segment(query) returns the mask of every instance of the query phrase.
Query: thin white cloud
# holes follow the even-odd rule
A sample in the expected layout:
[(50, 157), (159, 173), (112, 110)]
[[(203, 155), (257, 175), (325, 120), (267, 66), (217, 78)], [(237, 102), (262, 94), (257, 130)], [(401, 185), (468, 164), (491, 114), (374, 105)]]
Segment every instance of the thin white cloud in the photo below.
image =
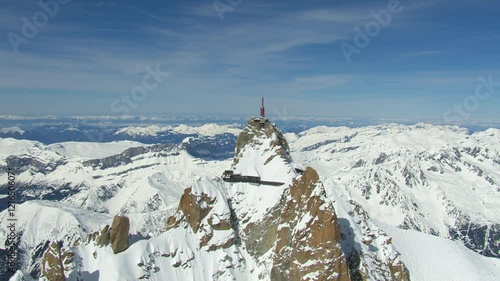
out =
[[(363, 7), (355, 10), (324, 10), (318, 9), (301, 12), (280, 12), (271, 17), (264, 17), (254, 21), (226, 21), (222, 23), (216, 19), (198, 18), (190, 19), (189, 25), (175, 17), (169, 20), (174, 23), (182, 23), (180, 28), (174, 29), (162, 23), (163, 16), (152, 24), (142, 26), (128, 32), (142, 32), (148, 37), (144, 41), (110, 38), (79, 38), (70, 35), (74, 30), (94, 27), (52, 23), (30, 43), (34, 48), (41, 46), (54, 52), (34, 54), (26, 52), (14, 56), (11, 50), (0, 52), (0, 85), (5, 88), (58, 89), (73, 91), (92, 91), (112, 93), (128, 93), (132, 87), (141, 82), (141, 74), (146, 66), (161, 63), (172, 74), (151, 96), (142, 108), (148, 108), (147, 102), (155, 106), (165, 97), (180, 96), (185, 99), (192, 97), (204, 100), (231, 103), (235, 95), (243, 102), (248, 101), (257, 94), (267, 94), (277, 97), (301, 96), (304, 92), (326, 89), (354, 82), (354, 75), (338, 74), (315, 74), (305, 57), (290, 52), (299, 47), (321, 44), (332, 44), (332, 53), (340, 51), (333, 43), (351, 37), (353, 24), (370, 16), (370, 7)], [(404, 76), (393, 75), (399, 83), (452, 83), (466, 76), (453, 73), (428, 73)], [(287, 74), (285, 78), (279, 76), (283, 70), (312, 73), (308, 76), (299, 76), (293, 80), (294, 74)], [(171, 99), (164, 110), (179, 110), (178, 101)], [(414, 56), (437, 55), (434, 50), (414, 52)], [(241, 5), (235, 12), (250, 13), (254, 7)], [(378, 73), (367, 72), (364, 77), (373, 79)], [(205, 104), (201, 103), (192, 110), (202, 110)], [(473, 80), (480, 73), (469, 76)], [(126, 27), (120, 27), (121, 31), (127, 32)], [(379, 75), (386, 78), (387, 74)]]
[(318, 9), (306, 11), (300, 14), (300, 18), (306, 20), (325, 21), (349, 23), (355, 22), (357, 21), (369, 19), (371, 16), (368, 9), (367, 11), (358, 9), (357, 10), (335, 9)]
[(346, 75), (330, 74), (332, 75), (321, 75), (301, 77), (295, 79), (290, 85), (294, 88), (301, 92), (321, 90), (348, 83), (353, 81), (354, 76)]
[(413, 57), (432, 56), (436, 56), (441, 55), (448, 54), (448, 52), (443, 50), (423, 50), (421, 51), (417, 51), (403, 54), (403, 56)]

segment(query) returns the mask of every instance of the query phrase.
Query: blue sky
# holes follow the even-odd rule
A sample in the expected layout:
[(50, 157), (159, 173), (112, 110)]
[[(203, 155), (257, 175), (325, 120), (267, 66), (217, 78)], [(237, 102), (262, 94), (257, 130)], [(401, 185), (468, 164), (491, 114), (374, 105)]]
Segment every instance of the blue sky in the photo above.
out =
[[(343, 41), (355, 47), (356, 26), (362, 30), (374, 19), (371, 12), (388, 11), (388, 1), (294, 1), (220, 0), (216, 6), (226, 10), (221, 18), (213, 1), (83, 1), (73, 0), (66, 4), (58, 4), (58, 11), (48, 17), (48, 23), (41, 26), (32, 38), (25, 38), (22, 32), (24, 17), (30, 21), (43, 10), (36, 0), (3, 1), (0, 11), (0, 99), (0, 114), (83, 114), (116, 115), (165, 114), (188, 113), (257, 114), (261, 95), (266, 96), (268, 115), (307, 115), (431, 119), (440, 119), (451, 110), (454, 116), (458, 116), (454, 107), (469, 102), (461, 119), (500, 121), (500, 83), (485, 99), (474, 98), (479, 76), (500, 82), (500, 31), (499, 2), (491, 0), (422, 1), (400, 0), (400, 12), (392, 14), (388, 24), (362, 48), (347, 61), (340, 47)], [(170, 73), (159, 80), (149, 80), (154, 87), (139, 99), (127, 104), (120, 99), (131, 94), (134, 88), (143, 86), (147, 67)], [(23, 43), (17, 43), (17, 54), (12, 43), (12, 34), (24, 38)]]

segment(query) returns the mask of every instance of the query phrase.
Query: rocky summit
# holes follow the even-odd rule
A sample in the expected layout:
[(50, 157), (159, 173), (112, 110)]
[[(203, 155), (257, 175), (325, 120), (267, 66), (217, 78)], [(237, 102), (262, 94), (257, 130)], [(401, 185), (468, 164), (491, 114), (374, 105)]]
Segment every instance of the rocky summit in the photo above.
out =
[[(342, 243), (346, 238), (332, 200), (328, 196), (316, 170), (311, 167), (303, 168), (292, 160), (288, 143), (279, 129), (267, 120), (252, 119), (239, 135), (235, 149), (235, 156), (230, 167), (232, 181), (226, 181), (218, 175), (198, 179), (185, 189), (180, 198), (176, 212), (165, 218), (165, 224), (157, 236), (143, 238), (129, 246), (129, 231), (135, 217), (115, 216), (111, 225), (107, 224), (99, 231), (92, 232), (82, 244), (79, 240), (62, 248), (55, 242), (47, 249), (44, 259), (43, 275), (60, 280), (99, 273), (99, 277), (108, 280), (124, 280), (133, 279), (166, 280), (170, 276), (178, 276), (179, 280), (320, 280), (330, 281), (364, 280), (381, 276), (388, 280), (409, 280), (404, 264), (398, 260), (398, 254), (393, 247), (389, 249), (375, 242), (371, 245), (354, 249)], [(132, 263), (119, 270), (105, 265), (121, 262), (122, 258)], [(76, 256), (76, 259), (66, 259), (63, 252)], [(349, 239), (356, 240), (361, 245), (361, 238), (354, 235)], [(368, 216), (362, 219), (369, 224)], [(385, 235), (379, 229), (377, 235)], [(259, 179), (254, 182), (247, 179)], [(355, 251), (356, 259), (352, 258)]]

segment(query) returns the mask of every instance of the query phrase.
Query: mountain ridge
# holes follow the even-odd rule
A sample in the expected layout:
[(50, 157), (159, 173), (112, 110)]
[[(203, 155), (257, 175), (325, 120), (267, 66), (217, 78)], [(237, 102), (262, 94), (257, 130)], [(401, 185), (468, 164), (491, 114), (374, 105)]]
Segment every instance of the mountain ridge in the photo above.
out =
[[(192, 156), (182, 145), (177, 154), (173, 150), (157, 151), (152, 150), (132, 156), (129, 161), (123, 161), (118, 157), (117, 162), (103, 169), (96, 166), (84, 166), (82, 161), (77, 158), (70, 159), (53, 151), (44, 152), (44, 146), (36, 143), (25, 151), (43, 151), (36, 154), (45, 164), (55, 159), (64, 159), (59, 166), (46, 170), (44, 165), (36, 167), (29, 164), (19, 177), (20, 184), (34, 183), (42, 194), (51, 186), (56, 190), (61, 188), (61, 184), (70, 182), (74, 185), (68, 188), (77, 192), (58, 203), (45, 200), (37, 201), (30, 200), (19, 206), (29, 212), (37, 208), (43, 211), (49, 207), (53, 210), (66, 209), (69, 221), (73, 215), (77, 218), (74, 225), (86, 225), (82, 235), (94, 230), (101, 230), (103, 226), (110, 223), (115, 214), (123, 212), (130, 215), (130, 236), (132, 240), (130, 247), (133, 256), (142, 256), (142, 249), (149, 247), (157, 247), (157, 243), (162, 243), (185, 236), (185, 230), (167, 235), (171, 238), (159, 238), (168, 224), (168, 218), (176, 213), (185, 187), (205, 185), (216, 185), (212, 189), (226, 190), (226, 194), (214, 196), (225, 200), (230, 219), (240, 215), (242, 221), (246, 219), (248, 224), (257, 222), (268, 214), (268, 210), (279, 204), (279, 200), (266, 200), (267, 197), (279, 198), (296, 178), (300, 176), (295, 166), (312, 166), (317, 168), (326, 199), (333, 204), (343, 236), (339, 244), (345, 257), (351, 277), (363, 274), (377, 280), (389, 280), (390, 268), (386, 258), (393, 259), (397, 249), (391, 249), (389, 236), (377, 225), (385, 205), (372, 200), (377, 197), (376, 184), (372, 187), (370, 200), (365, 198), (357, 184), (350, 184), (352, 179), (362, 179), (354, 171), (379, 167), (379, 174), (388, 169), (394, 175), (399, 172), (397, 184), (390, 191), (402, 198), (408, 197), (401, 190), (410, 192), (431, 187), (439, 178), (427, 176), (434, 173), (440, 174), (440, 165), (447, 165), (442, 177), (471, 170), (472, 179), (479, 179), (484, 182), (484, 186), (492, 186), (494, 190), (498, 178), (495, 171), (498, 149), (498, 130), (491, 130), (473, 134), (473, 138), (461, 129), (447, 131), (441, 137), (443, 144), (413, 150), (423, 145), (408, 145), (408, 140), (418, 142), (418, 138), (409, 138), (399, 144), (408, 151), (397, 148), (393, 154), (390, 150), (383, 151), (386, 156), (381, 157), (380, 150), (372, 150), (375, 146), (369, 142), (379, 142), (388, 136), (383, 134), (384, 130), (399, 140), (410, 130), (421, 130), (419, 134), (430, 131), (439, 131), (440, 127), (416, 128), (396, 128), (388, 126), (380, 128), (338, 129), (334, 128), (324, 133), (325, 128), (319, 128), (304, 134), (283, 134), (291, 142), (284, 147), (279, 141), (273, 143), (268, 137), (251, 141), (247, 149), (240, 150), (237, 156), (252, 159), (246, 164), (229, 160), (219, 161), (206, 161)], [(281, 181), (286, 183), (283, 187), (260, 186), (244, 183), (234, 183), (228, 187), (218, 176), (229, 167), (241, 173), (261, 176), (265, 179)], [(207, 255), (197, 256), (189, 247), (199, 248), (199, 240), (191, 239), (188, 248), (182, 246), (184, 253), (176, 257), (174, 263), (181, 262), (179, 266), (182, 270), (184, 262), (203, 269), (203, 264), (214, 260)], [(412, 165), (400, 165), (398, 160), (427, 151), (446, 157), (416, 157), (418, 161), (436, 161), (437, 173), (433, 169), (411, 169)], [(145, 274), (144, 270), (150, 267), (148, 275), (153, 276), (155, 266), (160, 268), (172, 267), (170, 260), (162, 261), (153, 251), (144, 256), (140, 271), (130, 271), (131, 274)], [(240, 255), (228, 254), (234, 245), (226, 249), (217, 249), (225, 253), (217, 257), (222, 263), (235, 268), (242, 265), (226, 261), (225, 254), (236, 262), (242, 258), (249, 261), (253, 258), (242, 249)], [(115, 264), (107, 248), (91, 247), (86, 250), (82, 248), (77, 254), (93, 260), (93, 251), (99, 256), (106, 256), (105, 261)], [(415, 215), (423, 212), (424, 216), (415, 216), (411, 226), (433, 226), (425, 220), (425, 206), (420, 202), (415, 210)], [(212, 219), (205, 223), (211, 228), (228, 228), (224, 223), (227, 213), (222, 211), (219, 221)], [(95, 270), (100, 270), (98, 264), (88, 263), (89, 268), (82, 268), (82, 274), (95, 275)], [(453, 237), (437, 233), (451, 239), (465, 240), (469, 239), (478, 245), (482, 236)], [(23, 241), (38, 251), (46, 247), (41, 236), (33, 246), (29, 239)], [(463, 214), (457, 213), (458, 217), (467, 218), (477, 223), (481, 222), (468, 210), (462, 210)], [(96, 211), (102, 212), (97, 224), (87, 222)], [(465, 161), (484, 170), (482, 175), (462, 162)], [(387, 201), (398, 202), (399, 206), (412, 207), (411, 201)], [(31, 219), (27, 217), (22, 223), (37, 228)], [(420, 170), (425, 172), (426, 186), (420, 178)], [(234, 237), (240, 237), (246, 235), (237, 228)], [(485, 146), (480, 150), (476, 149), (477, 145), (469, 145), (472, 141)], [(273, 175), (266, 167), (280, 171), (278, 176)], [(410, 271), (415, 271), (414, 261), (410, 260), (412, 266), (407, 266)], [(83, 216), (77, 216), (82, 206), (86, 210)], [(361, 153), (365, 155), (362, 162), (356, 167)], [(98, 208), (102, 199), (111, 201)], [(134, 194), (139, 194), (144, 200), (133, 199)], [(247, 268), (259, 266), (247, 261)], [(391, 225), (399, 225), (397, 221), (386, 221)], [(12, 155), (0, 149), (0, 155)], [(485, 175), (490, 175), (493, 185), (486, 179)], [(372, 180), (375, 173), (365, 173)], [(455, 138), (455, 142), (446, 142), (447, 138)], [(271, 267), (260, 272), (271, 273)], [(31, 230), (27, 230), (25, 238), (29, 238)], [(362, 261), (358, 263), (358, 255), (363, 255)], [(361, 141), (366, 142), (365, 146), (356, 144)], [(348, 161), (337, 162), (337, 157)], [(389, 218), (394, 217), (394, 212), (389, 212)], [(237, 275), (244, 279), (250, 275)], [(492, 167), (486, 169), (482, 166), (487, 164)], [(90, 209), (81, 203), (88, 202)], [(166, 252), (171, 254), (170, 249), (162, 248)], [(185, 275), (188, 280), (195, 275)], [(425, 145), (432, 144), (432, 141), (425, 141)], [(463, 171), (456, 171), (455, 167), (460, 167)], [(215, 234), (211, 239), (219, 241)], [(92, 188), (91, 182), (99, 183)], [(279, 135), (269, 134), (273, 139)], [(366, 149), (372, 149), (370, 153), (365, 153)], [(251, 196), (247, 200), (237, 199)], [(191, 252), (197, 257), (193, 261)], [(476, 186), (476, 192), (483, 192)], [(265, 194), (258, 194), (265, 188)], [(292, 160), (297, 158), (300, 165)], [(431, 232), (423, 228), (419, 231)], [(224, 237), (220, 237), (220, 242), (224, 242)], [(375, 246), (379, 251), (371, 251)], [(256, 192), (248, 193), (249, 188)], [(408, 177), (404, 176), (406, 167)], [(142, 209), (136, 206), (148, 206)], [(158, 242), (149, 243), (151, 239)], [(393, 265), (398, 266), (397, 259)], [(477, 228), (484, 227), (479, 223)], [(153, 258), (155, 265), (151, 267)], [(495, 253), (495, 248), (489, 248)], [(51, 233), (50, 227), (46, 232)], [(63, 240), (69, 240), (65, 238), (57, 238)], [(468, 232), (469, 228), (462, 231)], [(101, 184), (107, 182), (112, 184)]]

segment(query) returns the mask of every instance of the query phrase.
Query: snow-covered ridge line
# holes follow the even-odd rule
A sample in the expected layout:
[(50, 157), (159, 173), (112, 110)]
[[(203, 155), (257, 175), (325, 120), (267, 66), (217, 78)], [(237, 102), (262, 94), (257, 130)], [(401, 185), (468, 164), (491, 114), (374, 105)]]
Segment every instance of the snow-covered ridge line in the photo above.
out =
[[(343, 126), (339, 127), (319, 126), (301, 132), (297, 135), (288, 135), (286, 136), (293, 139), (300, 138), (294, 146), (306, 147), (320, 144), (337, 143), (348, 143), (352, 137), (356, 137), (358, 143), (362, 142), (373, 143), (380, 147), (394, 148), (397, 147), (414, 151), (426, 151), (430, 149), (438, 149), (451, 146), (460, 146), (466, 143), (474, 143), (485, 142), (489, 145), (497, 145), (500, 141), (500, 129), (495, 128), (491, 128), (484, 131), (479, 131), (471, 134), (466, 128), (456, 126), (442, 125), (436, 125), (420, 123), (415, 125), (407, 125), (388, 123), (379, 125), (352, 128)], [(390, 143), (391, 147), (387, 147)]]
[(4, 161), (8, 156), (15, 155), (27, 155), (31, 157), (35, 157), (39, 156), (43, 158), (52, 155), (52, 158), (62, 156), (69, 159), (80, 160), (100, 159), (121, 153), (127, 149), (132, 147), (147, 146), (139, 142), (131, 141), (115, 141), (107, 143), (83, 142), (64, 142), (46, 145), (36, 141), (25, 140), (21, 140), (10, 138), (0, 138), (0, 161)]
[(488, 256), (500, 257), (498, 244), (500, 232), (500, 220), (498, 216), (500, 209), (500, 130), (493, 128), (472, 133), (466, 129), (455, 126), (444, 126), (424, 124), (411, 125), (384, 124), (382, 125), (355, 128), (341, 127), (317, 127), (295, 134), (288, 135), (293, 156), (318, 169), (327, 185), (342, 187), (374, 217), (390, 225), (417, 230), (455, 240), (460, 240), (468, 247)]
[(20, 133), (18, 134), (22, 135), (26, 132), (25, 131), (21, 129), (21, 128), (17, 126), (13, 126), (13, 127), (2, 128), (0, 129), (0, 133)]
[(163, 127), (155, 125), (147, 126), (131, 126), (120, 129), (114, 135), (123, 134), (127, 134), (131, 136), (156, 136), (160, 133), (165, 132), (170, 132), (178, 134), (183, 134), (192, 135), (190, 134), (205, 136), (213, 136), (226, 133), (237, 135), (242, 131), (235, 125), (221, 125), (213, 123), (209, 123), (201, 126), (178, 125), (176, 126), (163, 126)]
[[(167, 280), (173, 276), (178, 280), (277, 280), (268, 276), (273, 263), (286, 265), (285, 259), (274, 259), (273, 253), (280, 253), (277, 241), (287, 241), (287, 233), (300, 234), (308, 230), (305, 226), (307, 222), (314, 222), (335, 210), (341, 228), (337, 231), (340, 247), (352, 267), (348, 270), (373, 276), (369, 280), (403, 280), (386, 277), (394, 270), (385, 266), (386, 261), (395, 261), (399, 250), (413, 280), (495, 280), (500, 274), (499, 259), (487, 258), (466, 249), (462, 244), (449, 240), (472, 241), (467, 246), (481, 253), (476, 246), (484, 237), (493, 241), (487, 250), (497, 253), (493, 240), (500, 232), (498, 217), (500, 188), (499, 129), (490, 129), (472, 134), (460, 127), (420, 124), (412, 126), (392, 124), (353, 128), (343, 127), (316, 127), (298, 134), (287, 134), (285, 139), (272, 123), (262, 126), (257, 122), (251, 122), (252, 128), (244, 129), (236, 142), (235, 160), (207, 161), (190, 154), (187, 142), (179, 144), (185, 135), (174, 135), (175, 143), (146, 145), (134, 142), (105, 143), (60, 143), (47, 146), (37, 142), (0, 138), (0, 157), (12, 155), (10, 165), (19, 168), (16, 178), (19, 194), (28, 198), (19, 207), (18, 227), (23, 230), (22, 249), (32, 261), (42, 262), (43, 247), (48, 240), (64, 240), (66, 249), (73, 248), (76, 259), (66, 267), (69, 281), (75, 281), (75, 273), (85, 280), (128, 280), (142, 276), (151, 281)], [(87, 237), (111, 223), (114, 213), (130, 218), (129, 249), (116, 255), (109, 245), (102, 245)], [(266, 180), (285, 182), (283, 186), (268, 186), (242, 182), (226, 183), (219, 176), (229, 168), (237, 174), (258, 176)], [(110, 153), (116, 147), (105, 169), (98, 165), (85, 165), (83, 151), (99, 154)], [(299, 264), (305, 269), (323, 263), (331, 265), (331, 256), (321, 255)], [(228, 134), (211, 137), (195, 137), (191, 139), (207, 139), (200, 143), (229, 142)], [(297, 249), (314, 249), (297, 237), (289, 241), (299, 244), (283, 243)], [(203, 145), (194, 147), (210, 154), (223, 150), (218, 145), (212, 150)], [(171, 216), (182, 213), (185, 219), (169, 223)], [(318, 172), (315, 176), (308, 168), (297, 170), (294, 165), (313, 167)], [(286, 217), (295, 218), (282, 220), (283, 206), (290, 206)], [(441, 238), (414, 231), (427, 232), (436, 231)], [(449, 233), (460, 235), (473, 233), (462, 240)], [(180, 131), (193, 130), (190, 126), (178, 126)], [(395, 228), (402, 225), (415, 230), (405, 231)], [(0, 229), (0, 241), (5, 240), (7, 234)], [(312, 209), (320, 211), (321, 216), (311, 216)], [(23, 266), (22, 271), (33, 272), (33, 267)], [(318, 225), (308, 229), (329, 229)], [(301, 253), (300, 257), (313, 257), (308, 253)], [(79, 237), (81, 243), (73, 247), (74, 243)], [(5, 209), (0, 218), (8, 216)], [(174, 134), (169, 131), (158, 136)], [(291, 226), (298, 231), (285, 230)]]

